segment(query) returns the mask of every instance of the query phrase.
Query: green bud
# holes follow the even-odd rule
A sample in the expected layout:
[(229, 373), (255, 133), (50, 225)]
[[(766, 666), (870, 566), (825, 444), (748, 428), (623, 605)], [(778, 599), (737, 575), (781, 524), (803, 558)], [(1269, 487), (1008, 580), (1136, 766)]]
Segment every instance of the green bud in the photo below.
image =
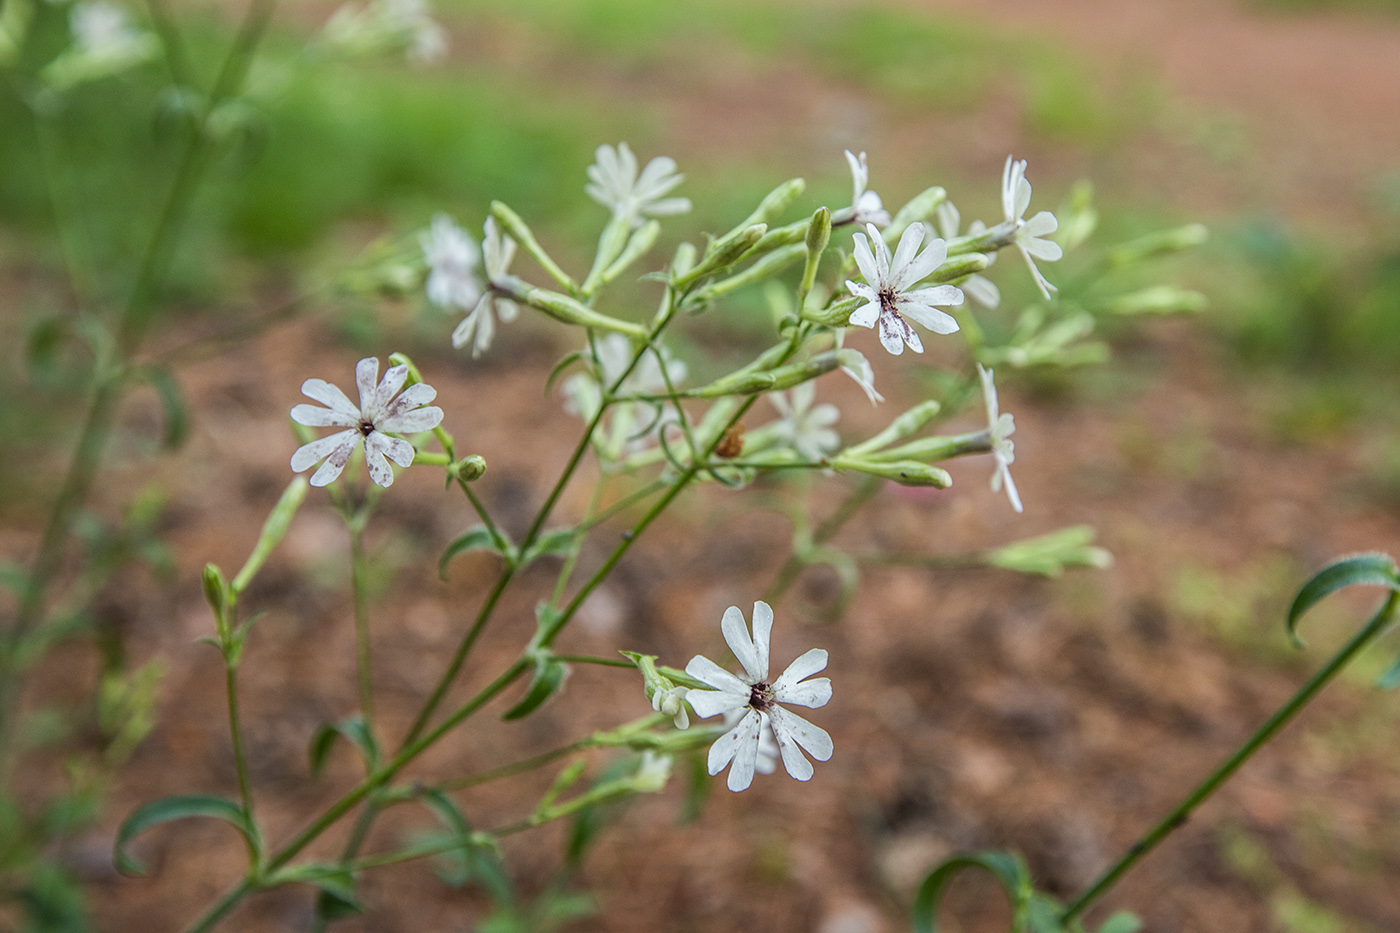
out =
[(624, 650), (619, 652), (635, 665), (643, 677), (645, 693), (649, 701), (658, 690), (670, 690), (674, 685), (670, 680), (664, 677), (657, 671), (656, 662), (659, 656), (647, 655)]
[(606, 284), (612, 281), (643, 255), (650, 250), (657, 240), (661, 227), (657, 220), (649, 220), (633, 232), (625, 248), (615, 261), (601, 275), (599, 284)]
[(752, 258), (792, 244), (804, 243), (809, 225), (808, 221), (800, 221), (770, 230), (740, 259)]
[(693, 269), (697, 258), (697, 251), (695, 245), (689, 242), (682, 242), (678, 245), (672, 260), (671, 268), (673, 276), (678, 277), (683, 276)]
[(846, 449), (841, 456), (865, 457), (922, 429), (937, 415), (941, 408), (940, 403), (932, 398), (920, 403), (898, 416), (880, 433), (861, 443)]
[(956, 237), (947, 241), (948, 256), (952, 257), (974, 252), (993, 253), (1013, 242), (1017, 226), (1014, 222), (1003, 222), (980, 233)]
[(531, 288), (518, 292), (510, 292), (511, 296), (564, 323), (618, 332), (639, 341), (646, 338), (645, 329), (637, 324), (617, 319), (601, 313), (564, 294), (540, 288)]
[(708, 385), (687, 394), (694, 397), (707, 398), (785, 390), (836, 369), (842, 361), (836, 351), (828, 351), (801, 362), (790, 364), (770, 371), (738, 372), (722, 378)]
[(1109, 267), (1119, 267), (1132, 264), (1148, 258), (1175, 253), (1200, 245), (1208, 238), (1208, 229), (1202, 224), (1196, 223), (1169, 230), (1156, 232), (1121, 245), (1110, 251), (1105, 261)]
[(831, 226), (831, 212), (826, 206), (816, 209), (809, 222), (805, 240), (806, 258), (803, 275), (799, 289), (798, 306), (804, 304), (805, 297), (813, 287), (822, 256), (830, 240)]
[(514, 211), (502, 202), (493, 200), (490, 210), (492, 214), (505, 230), (541, 267), (548, 274), (570, 292), (576, 291), (578, 287), (571, 277), (556, 265), (539, 244), (529, 227)]
[(305, 477), (298, 475), (290, 482), (267, 518), (257, 542), (250, 556), (231, 584), (231, 592), (236, 597), (242, 593), (273, 550), (285, 536), (296, 513), (304, 501), (309, 489), (309, 483)]
[(800, 314), (803, 319), (827, 326), (836, 327), (848, 327), (850, 315), (866, 300), (855, 296), (850, 296), (825, 308), (815, 308), (805, 307), (801, 310)]
[(480, 478), (486, 472), (487, 464), (484, 458), (479, 455), (473, 455), (457, 461), (452, 464), (449, 469), (453, 476), (465, 482), (470, 482)]
[(922, 438), (888, 449), (862, 455), (868, 459), (884, 461), (911, 460), (933, 463), (943, 462), (958, 456), (984, 454), (992, 451), (989, 430), (954, 436), (936, 436)]
[(710, 283), (703, 290), (703, 298), (707, 300), (739, 289), (757, 282), (769, 279), (804, 255), (806, 247), (799, 245), (791, 245), (786, 247), (772, 251), (736, 275)]
[(906, 486), (945, 488), (951, 485), (951, 478), (947, 472), (937, 467), (915, 461), (878, 461), (849, 457), (845, 452), (831, 461), (832, 468), (839, 472), (856, 471), (890, 480)]
[(989, 565), (1022, 573), (1056, 577), (1068, 567), (1089, 567), (1103, 570), (1112, 565), (1112, 554), (1105, 549), (1092, 544), (1095, 534), (1093, 527), (1082, 525), (1064, 528), (1051, 533), (1009, 544), (991, 551), (985, 560)]
[(905, 229), (913, 223), (923, 221), (932, 215), (947, 197), (945, 189), (938, 186), (933, 186), (915, 196), (895, 214), (890, 225), (881, 233), (887, 243), (894, 244)]
[(1103, 309), (1108, 313), (1122, 316), (1139, 315), (1157, 315), (1200, 312), (1206, 308), (1207, 298), (1202, 293), (1166, 285), (1158, 285), (1120, 296), (1108, 302)]
[(217, 617), (221, 619), (225, 608), (228, 591), (228, 586), (219, 568), (214, 563), (209, 563), (204, 566), (202, 577), (204, 596)]
[(697, 266), (673, 282), (676, 288), (684, 290), (702, 278), (719, 272), (728, 267), (762, 239), (767, 230), (767, 225), (759, 223), (748, 227), (734, 234), (727, 235), (713, 243)]
[(990, 260), (985, 254), (973, 252), (949, 258), (934, 271), (927, 281), (938, 283), (954, 282), (965, 277), (985, 270), (990, 264)]
[(403, 365), (408, 367), (408, 376), (404, 386), (406, 387), (423, 382), (421, 375), (416, 366), (408, 356), (402, 353), (396, 352), (389, 355), (389, 362), (391, 366)]

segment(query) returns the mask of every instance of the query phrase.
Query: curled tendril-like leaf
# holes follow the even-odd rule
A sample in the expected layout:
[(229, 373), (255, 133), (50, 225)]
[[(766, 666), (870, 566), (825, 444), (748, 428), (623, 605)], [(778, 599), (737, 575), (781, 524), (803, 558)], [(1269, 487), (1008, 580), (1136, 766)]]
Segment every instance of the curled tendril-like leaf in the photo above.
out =
[(1392, 591), (1400, 592), (1400, 573), (1390, 555), (1374, 552), (1352, 555), (1338, 560), (1318, 571), (1301, 587), (1288, 611), (1287, 622), (1288, 634), (1297, 647), (1302, 648), (1305, 644), (1297, 633), (1298, 621), (1305, 612), (1325, 597), (1341, 589), (1356, 585), (1369, 585), (1386, 587)]
[(1012, 906), (1013, 914), (1011, 929), (1014, 933), (1022, 933), (1028, 926), (1030, 901), (1035, 893), (1025, 861), (1017, 854), (997, 850), (952, 857), (933, 871), (924, 881), (917, 892), (911, 911), (911, 923), (915, 933), (938, 933), (937, 913), (941, 899), (948, 884), (963, 870), (975, 869), (989, 873), (1000, 884)]

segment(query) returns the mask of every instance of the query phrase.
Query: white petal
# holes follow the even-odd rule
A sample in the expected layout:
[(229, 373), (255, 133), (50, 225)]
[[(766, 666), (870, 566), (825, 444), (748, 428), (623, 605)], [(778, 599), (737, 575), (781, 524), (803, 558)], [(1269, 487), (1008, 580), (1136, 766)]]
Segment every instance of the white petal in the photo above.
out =
[(725, 639), (735, 657), (749, 675), (750, 683), (759, 683), (766, 679), (766, 644), (761, 656), (750, 636), (741, 611), (738, 607), (731, 606), (723, 613), (721, 629)]
[(359, 422), (358, 412), (352, 415), (329, 409), (303, 403), (293, 407), (291, 411), (292, 420), (303, 425), (315, 427), (337, 426), (346, 427), (356, 427)]
[(1053, 213), (1046, 211), (1041, 211), (1025, 222), (1020, 231), (1021, 236), (1030, 237), (1042, 237), (1057, 230), (1058, 222)]
[(940, 238), (934, 238), (916, 258), (912, 260), (896, 278), (893, 284), (896, 289), (906, 289), (927, 277), (943, 263), (947, 255), (946, 241)]
[(310, 479), (310, 484), (317, 487), (327, 485), (338, 477), (360, 443), (361, 437), (358, 432), (344, 432), (341, 436), (350, 435), (342, 443), (333, 450)]
[(378, 431), (374, 431), (365, 439), (367, 450), (373, 450), (386, 456), (402, 467), (407, 468), (413, 463), (415, 452), (413, 446), (406, 441), (399, 438), (390, 437)]
[(963, 304), (964, 298), (962, 290), (954, 285), (944, 284), (906, 292), (901, 295), (898, 303), (902, 312), (902, 305), (905, 300), (922, 305), (936, 305), (957, 306)]
[[(891, 270), (890, 256), (888, 248), (881, 234), (874, 224), (867, 222), (866, 227), (873, 248), (877, 281), (882, 286), (889, 282)], [(875, 280), (870, 284), (877, 284)]]
[(746, 687), (742, 694), (723, 690), (717, 691), (692, 689), (687, 692), (686, 699), (699, 718), (707, 718), (733, 710), (746, 708), (751, 695)]
[(681, 197), (658, 200), (643, 204), (641, 209), (644, 214), (650, 216), (668, 216), (681, 214), (689, 212), (692, 206), (690, 199)]
[(828, 653), (823, 649), (815, 648), (808, 651), (792, 662), (778, 679), (771, 684), (778, 702), (786, 700), (783, 691), (791, 688), (807, 677), (819, 672), (828, 665)]
[[(878, 288), (880, 281), (878, 268), (868, 240), (865, 233), (857, 232), (853, 234), (854, 243), (853, 256), (862, 275), (871, 286)], [(848, 287), (852, 284), (848, 282)]]
[(784, 738), (789, 737), (819, 761), (828, 761), (833, 753), (833, 744), (830, 736), (826, 731), (795, 714), (780, 707), (773, 707), (769, 712), (770, 720), (781, 747)]
[(383, 431), (405, 434), (417, 433), (430, 430), (440, 424), (444, 415), (441, 407), (429, 406), (391, 417), (380, 419), (379, 429)]
[(376, 392), (379, 363), (377, 358), (372, 357), (363, 359), (356, 365), (356, 382), (359, 394), (361, 414), (372, 417)]
[(751, 685), (744, 682), (706, 657), (697, 655), (687, 665), (685, 670), (688, 675), (721, 691), (744, 696), (746, 704)]
[(998, 287), (990, 280), (983, 276), (975, 274), (964, 279), (960, 287), (969, 298), (986, 308), (995, 309), (1000, 304), (1000, 293)]
[(897, 288), (903, 287), (907, 268), (913, 260), (926, 233), (923, 223), (917, 222), (910, 224), (904, 231), (896, 248), (891, 264), (890, 284)]
[[(1022, 218), (1029, 205), (1032, 194), (1032, 187), (1028, 180), (1021, 173), (1015, 192), (1014, 218)], [(1020, 167), (1023, 173), (1025, 164), (1023, 160)]]
[(880, 314), (879, 319), (879, 337), (882, 344), (889, 353), (897, 356), (902, 354), (904, 349), (904, 343), (902, 330), (900, 326), (903, 322), (898, 319), (896, 315), (890, 314)]
[(338, 387), (322, 380), (313, 378), (305, 381), (300, 390), (310, 398), (320, 402), (333, 410), (357, 421), (360, 415), (360, 411)]
[(901, 301), (898, 307), (901, 312), (924, 327), (938, 334), (950, 334), (958, 331), (959, 326), (956, 320), (947, 313), (935, 308)]
[[(371, 480), (375, 483), (386, 488), (392, 485), (394, 478), (392, 468), (386, 460), (381, 445), (370, 442), (368, 438), (365, 447), (365, 460)], [(369, 438), (384, 437), (377, 432), (373, 432)]]
[(848, 319), (848, 326), (874, 327), (880, 316), (881, 310), (878, 301), (872, 301), (854, 310)]
[(392, 367), (386, 371), (376, 390), (373, 418), (377, 421), (380, 414), (382, 414), (403, 385), (407, 378), (408, 372), (408, 366), (402, 364)]
[(770, 650), (770, 639), (774, 616), (772, 609), (766, 602), (756, 600), (753, 610), (753, 643), (757, 657), (760, 670), (758, 681), (766, 682), (768, 678)]
[(1060, 245), (1049, 239), (1027, 239), (1023, 245), (1026, 252), (1035, 258), (1046, 261), (1056, 261), (1062, 258), (1063, 251)]
[(344, 431), (315, 440), (304, 445), (294, 452), (290, 464), (293, 471), (300, 473), (327, 457), (343, 444), (350, 442), (353, 450), (353, 444), (360, 436), (358, 430)]
[(436, 396), (436, 390), (424, 383), (417, 383), (407, 389), (385, 407), (383, 414), (384, 418), (392, 418), (431, 402)]
[(473, 336), (481, 316), (482, 308), (479, 303), (453, 330), (451, 337), (452, 346), (459, 349), (473, 340)]
[(818, 708), (824, 706), (830, 701), (832, 693), (830, 679), (823, 677), (786, 687), (780, 693), (775, 690), (775, 696), (778, 701), (809, 708)]
[(713, 744), (707, 757), (707, 770), (712, 775), (718, 774), (725, 766), (733, 762), (727, 782), (729, 789), (736, 792), (744, 790), (751, 785), (756, 761), (759, 741), (759, 732), (762, 722), (759, 714), (751, 710), (728, 732), (722, 736)]

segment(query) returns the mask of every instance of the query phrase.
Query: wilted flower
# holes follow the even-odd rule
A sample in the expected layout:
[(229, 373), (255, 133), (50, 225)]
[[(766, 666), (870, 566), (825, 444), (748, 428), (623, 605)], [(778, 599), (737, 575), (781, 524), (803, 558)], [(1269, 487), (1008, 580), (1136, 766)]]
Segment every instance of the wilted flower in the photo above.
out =
[(406, 468), (413, 462), (415, 452), (411, 443), (387, 433), (410, 434), (433, 429), (443, 420), (443, 411), (436, 406), (422, 407), (435, 398), (436, 390), (420, 382), (399, 393), (408, 375), (408, 366), (401, 365), (390, 368), (376, 386), (379, 367), (378, 358), (364, 358), (357, 365), (355, 374), (361, 404), (357, 408), (338, 387), (319, 379), (307, 379), (301, 387), (302, 393), (327, 407), (299, 404), (291, 410), (292, 420), (313, 427), (338, 426), (350, 429), (311, 442), (299, 448), (291, 457), (291, 469), (301, 473), (318, 462), (325, 461), (309, 480), (312, 486), (325, 486), (338, 477), (356, 448), (363, 442), (366, 462), (371, 479), (380, 486), (387, 487), (393, 483), (393, 472), (388, 459)]
[[(965, 277), (959, 285), (967, 297), (986, 308), (993, 309), (999, 305), (1000, 295), (998, 287), (991, 281), (982, 275), (974, 273)], [(939, 204), (936, 214), (941, 234), (947, 241), (959, 236), (960, 222), (960, 213), (952, 202), (945, 200)], [(975, 236), (982, 233), (988, 228), (981, 220), (973, 220), (968, 227), (968, 235)], [(989, 266), (996, 261), (997, 256), (995, 252), (987, 254), (987, 262)]]
[(884, 209), (880, 196), (868, 188), (869, 173), (866, 161), (866, 153), (862, 152), (857, 156), (847, 149), (844, 153), (851, 171), (853, 184), (853, 195), (850, 208), (837, 212), (833, 219), (833, 223), (852, 223), (863, 224), (870, 223), (880, 227), (888, 226), (891, 222), (891, 215)]
[(1023, 512), (1023, 506), (1009, 469), (1014, 460), (1014, 444), (1009, 438), (1015, 429), (1013, 415), (999, 412), (996, 388), (993, 379), (993, 371), (985, 368), (979, 363), (977, 367), (983, 388), (989, 427), (989, 435), (996, 467), (991, 480), (991, 489), (999, 491), (1004, 481), (1008, 498), (1016, 512)]
[(1026, 261), (1043, 296), (1048, 299), (1055, 288), (1042, 275), (1034, 260), (1056, 261), (1062, 257), (1064, 251), (1058, 244), (1042, 237), (1057, 230), (1058, 222), (1050, 211), (1040, 211), (1028, 221), (1022, 218), (1031, 200), (1032, 188), (1025, 176), (1026, 160), (1015, 161), (1012, 156), (1008, 156), (1003, 175), (1002, 200), (1006, 222), (1016, 223), (1015, 243)]
[(815, 384), (810, 381), (798, 385), (789, 392), (772, 392), (767, 396), (783, 418), (777, 425), (777, 434), (781, 441), (809, 461), (820, 461), (840, 444), (839, 434), (830, 427), (840, 416), (836, 406), (828, 403), (812, 406), (815, 399)]
[(598, 147), (595, 154), (596, 160), (586, 171), (592, 182), (584, 187), (588, 195), (634, 227), (640, 227), (646, 218), (684, 213), (690, 210), (691, 202), (686, 198), (667, 198), (663, 197), (683, 181), (684, 176), (677, 173), (675, 160), (665, 156), (653, 158), (638, 175), (638, 160), (624, 141), (615, 148), (605, 144)]
[(485, 221), (482, 249), (488, 286), (472, 310), (452, 332), (452, 345), (459, 348), (471, 342), (473, 358), (479, 356), (489, 348), (494, 336), (496, 316), (503, 322), (513, 321), (518, 315), (518, 305), (489, 288), (489, 283), (508, 279), (508, 268), (516, 249), (514, 240), (500, 232), (493, 216)]
[(925, 234), (924, 224), (915, 222), (904, 231), (892, 259), (878, 229), (872, 224), (867, 224), (869, 243), (864, 233), (855, 233), (854, 258), (867, 283), (846, 282), (849, 292), (868, 301), (850, 315), (849, 324), (870, 328), (879, 323), (879, 337), (886, 350), (895, 355), (901, 354), (906, 343), (916, 352), (923, 352), (921, 340), (902, 315), (941, 335), (958, 331), (957, 320), (933, 305), (961, 305), (963, 294), (957, 287), (947, 284), (910, 290), (945, 261), (947, 253), (945, 240), (937, 237), (916, 255)]
[(475, 241), (462, 230), (448, 214), (438, 213), (433, 218), (429, 229), (418, 236), (429, 269), (426, 285), (427, 296), (432, 303), (444, 308), (473, 309), (482, 296), (482, 287), (475, 273), (480, 257), (480, 251)]
[(736, 710), (744, 711), (737, 723), (711, 746), (707, 761), (709, 774), (714, 775), (732, 763), (727, 782), (730, 791), (741, 791), (749, 787), (756, 769), (763, 729), (770, 726), (788, 774), (799, 780), (810, 780), (814, 770), (798, 746), (820, 761), (829, 760), (834, 748), (827, 732), (781, 707), (779, 702), (819, 709), (831, 699), (830, 679), (804, 680), (827, 667), (827, 651), (815, 648), (798, 657), (774, 682), (768, 683), (770, 634), (773, 621), (772, 609), (762, 601), (754, 603), (752, 639), (738, 606), (728, 608), (721, 623), (725, 640), (745, 670), (746, 678), (735, 677), (704, 656), (695, 656), (686, 667), (686, 673), (715, 689), (691, 689), (686, 698), (699, 717), (706, 718)]

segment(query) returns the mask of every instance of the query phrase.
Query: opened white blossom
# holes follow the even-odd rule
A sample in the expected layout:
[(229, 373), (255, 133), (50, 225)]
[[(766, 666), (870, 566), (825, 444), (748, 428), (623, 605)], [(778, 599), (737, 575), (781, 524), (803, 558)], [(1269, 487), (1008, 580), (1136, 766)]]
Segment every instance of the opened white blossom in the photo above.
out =
[(428, 268), (426, 287), (427, 296), (432, 303), (446, 309), (470, 310), (475, 308), (483, 293), (482, 286), (475, 273), (480, 260), (480, 251), (475, 241), (445, 213), (438, 213), (433, 217), (430, 228), (418, 236)]
[(853, 223), (862, 224), (870, 223), (880, 227), (888, 226), (891, 222), (891, 215), (884, 209), (880, 196), (872, 190), (868, 190), (869, 174), (865, 151), (857, 155), (846, 149), (845, 154), (852, 176), (853, 194), (850, 208), (833, 216), (833, 223)]
[(815, 405), (815, 383), (811, 381), (797, 385), (789, 392), (772, 392), (767, 396), (783, 418), (777, 424), (777, 436), (786, 444), (808, 461), (820, 461), (840, 444), (839, 434), (831, 427), (839, 418), (839, 409), (830, 403)]
[(512, 301), (490, 288), (490, 283), (501, 282), (509, 278), (508, 268), (516, 251), (516, 243), (511, 237), (501, 234), (493, 216), (485, 221), (482, 247), (485, 275), (489, 286), (473, 308), (454, 330), (451, 339), (454, 347), (459, 348), (471, 343), (473, 357), (478, 357), (489, 348), (494, 337), (496, 317), (502, 322), (512, 322), (518, 315), (518, 306)]
[(1004, 481), (1008, 498), (1017, 513), (1023, 511), (1023, 505), (1009, 469), (1014, 460), (1014, 445), (1009, 436), (1015, 431), (1013, 415), (999, 412), (997, 392), (993, 379), (993, 371), (976, 364), (983, 388), (989, 428), (989, 435), (996, 466), (991, 479), (991, 488), (995, 491), (1000, 490)]
[[(968, 298), (987, 309), (994, 309), (1000, 304), (1000, 293), (996, 284), (980, 274), (974, 273), (962, 279), (959, 286)], [(959, 235), (961, 218), (959, 210), (951, 201), (943, 200), (935, 211), (941, 235), (948, 241)], [(973, 220), (968, 227), (968, 235), (975, 236), (986, 231), (986, 226), (981, 220)], [(994, 251), (987, 254), (987, 266), (993, 264), (998, 256)]]
[(738, 606), (725, 610), (721, 627), (727, 644), (744, 669), (745, 677), (734, 676), (704, 656), (695, 656), (686, 667), (687, 674), (714, 689), (691, 689), (686, 698), (699, 718), (706, 718), (734, 711), (743, 711), (736, 724), (712, 744), (706, 763), (711, 776), (731, 765), (726, 786), (735, 793), (750, 787), (758, 761), (763, 728), (771, 727), (784, 766), (792, 777), (804, 781), (811, 779), (814, 769), (800, 749), (804, 749), (819, 761), (828, 761), (834, 751), (830, 734), (779, 705), (783, 703), (811, 708), (823, 707), (832, 697), (829, 678), (805, 679), (825, 669), (828, 657), (824, 649), (812, 649), (795, 660), (776, 680), (769, 681), (769, 645), (774, 613), (765, 602), (754, 603), (752, 638)]
[(690, 210), (691, 202), (685, 197), (664, 197), (684, 180), (684, 176), (676, 172), (677, 166), (673, 159), (664, 156), (653, 158), (638, 175), (638, 160), (624, 141), (615, 148), (605, 144), (598, 147), (595, 154), (596, 161), (586, 169), (591, 182), (584, 188), (588, 195), (634, 227), (640, 227), (646, 218), (680, 214)]
[(305, 380), (300, 391), (326, 407), (298, 403), (291, 411), (293, 421), (312, 427), (336, 426), (349, 428), (301, 446), (290, 459), (293, 472), (302, 472), (325, 460), (309, 481), (314, 486), (324, 486), (337, 479), (355, 450), (363, 443), (367, 468), (372, 481), (383, 487), (391, 486), (394, 478), (390, 460), (405, 468), (412, 464), (416, 450), (408, 441), (390, 434), (411, 434), (433, 429), (444, 419), (441, 408), (426, 405), (435, 398), (436, 390), (420, 382), (399, 393), (409, 373), (406, 365), (392, 366), (376, 385), (380, 365), (377, 358), (363, 358), (356, 366), (356, 379), (360, 401), (357, 408), (337, 386), (316, 378)]
[(848, 280), (846, 284), (851, 294), (868, 302), (851, 313), (849, 324), (873, 328), (878, 322), (880, 342), (890, 354), (901, 355), (905, 344), (916, 352), (924, 350), (920, 338), (904, 316), (940, 335), (956, 332), (959, 326), (953, 317), (934, 305), (962, 305), (963, 293), (955, 286), (945, 284), (918, 289), (912, 287), (935, 271), (946, 260), (947, 250), (944, 239), (935, 238), (919, 253), (919, 248), (925, 235), (925, 226), (917, 221), (904, 230), (892, 259), (877, 227), (867, 223), (868, 241), (865, 233), (855, 232), (854, 258), (866, 282), (861, 283)]
[(1017, 161), (1009, 155), (1003, 173), (1002, 198), (1005, 220), (1016, 225), (1015, 244), (1025, 259), (1043, 296), (1048, 299), (1057, 288), (1047, 281), (1036, 265), (1035, 260), (1055, 261), (1062, 257), (1063, 251), (1059, 244), (1043, 237), (1058, 229), (1058, 222), (1050, 211), (1041, 211), (1028, 220), (1023, 219), (1032, 195), (1032, 188), (1025, 176), (1026, 160)]

